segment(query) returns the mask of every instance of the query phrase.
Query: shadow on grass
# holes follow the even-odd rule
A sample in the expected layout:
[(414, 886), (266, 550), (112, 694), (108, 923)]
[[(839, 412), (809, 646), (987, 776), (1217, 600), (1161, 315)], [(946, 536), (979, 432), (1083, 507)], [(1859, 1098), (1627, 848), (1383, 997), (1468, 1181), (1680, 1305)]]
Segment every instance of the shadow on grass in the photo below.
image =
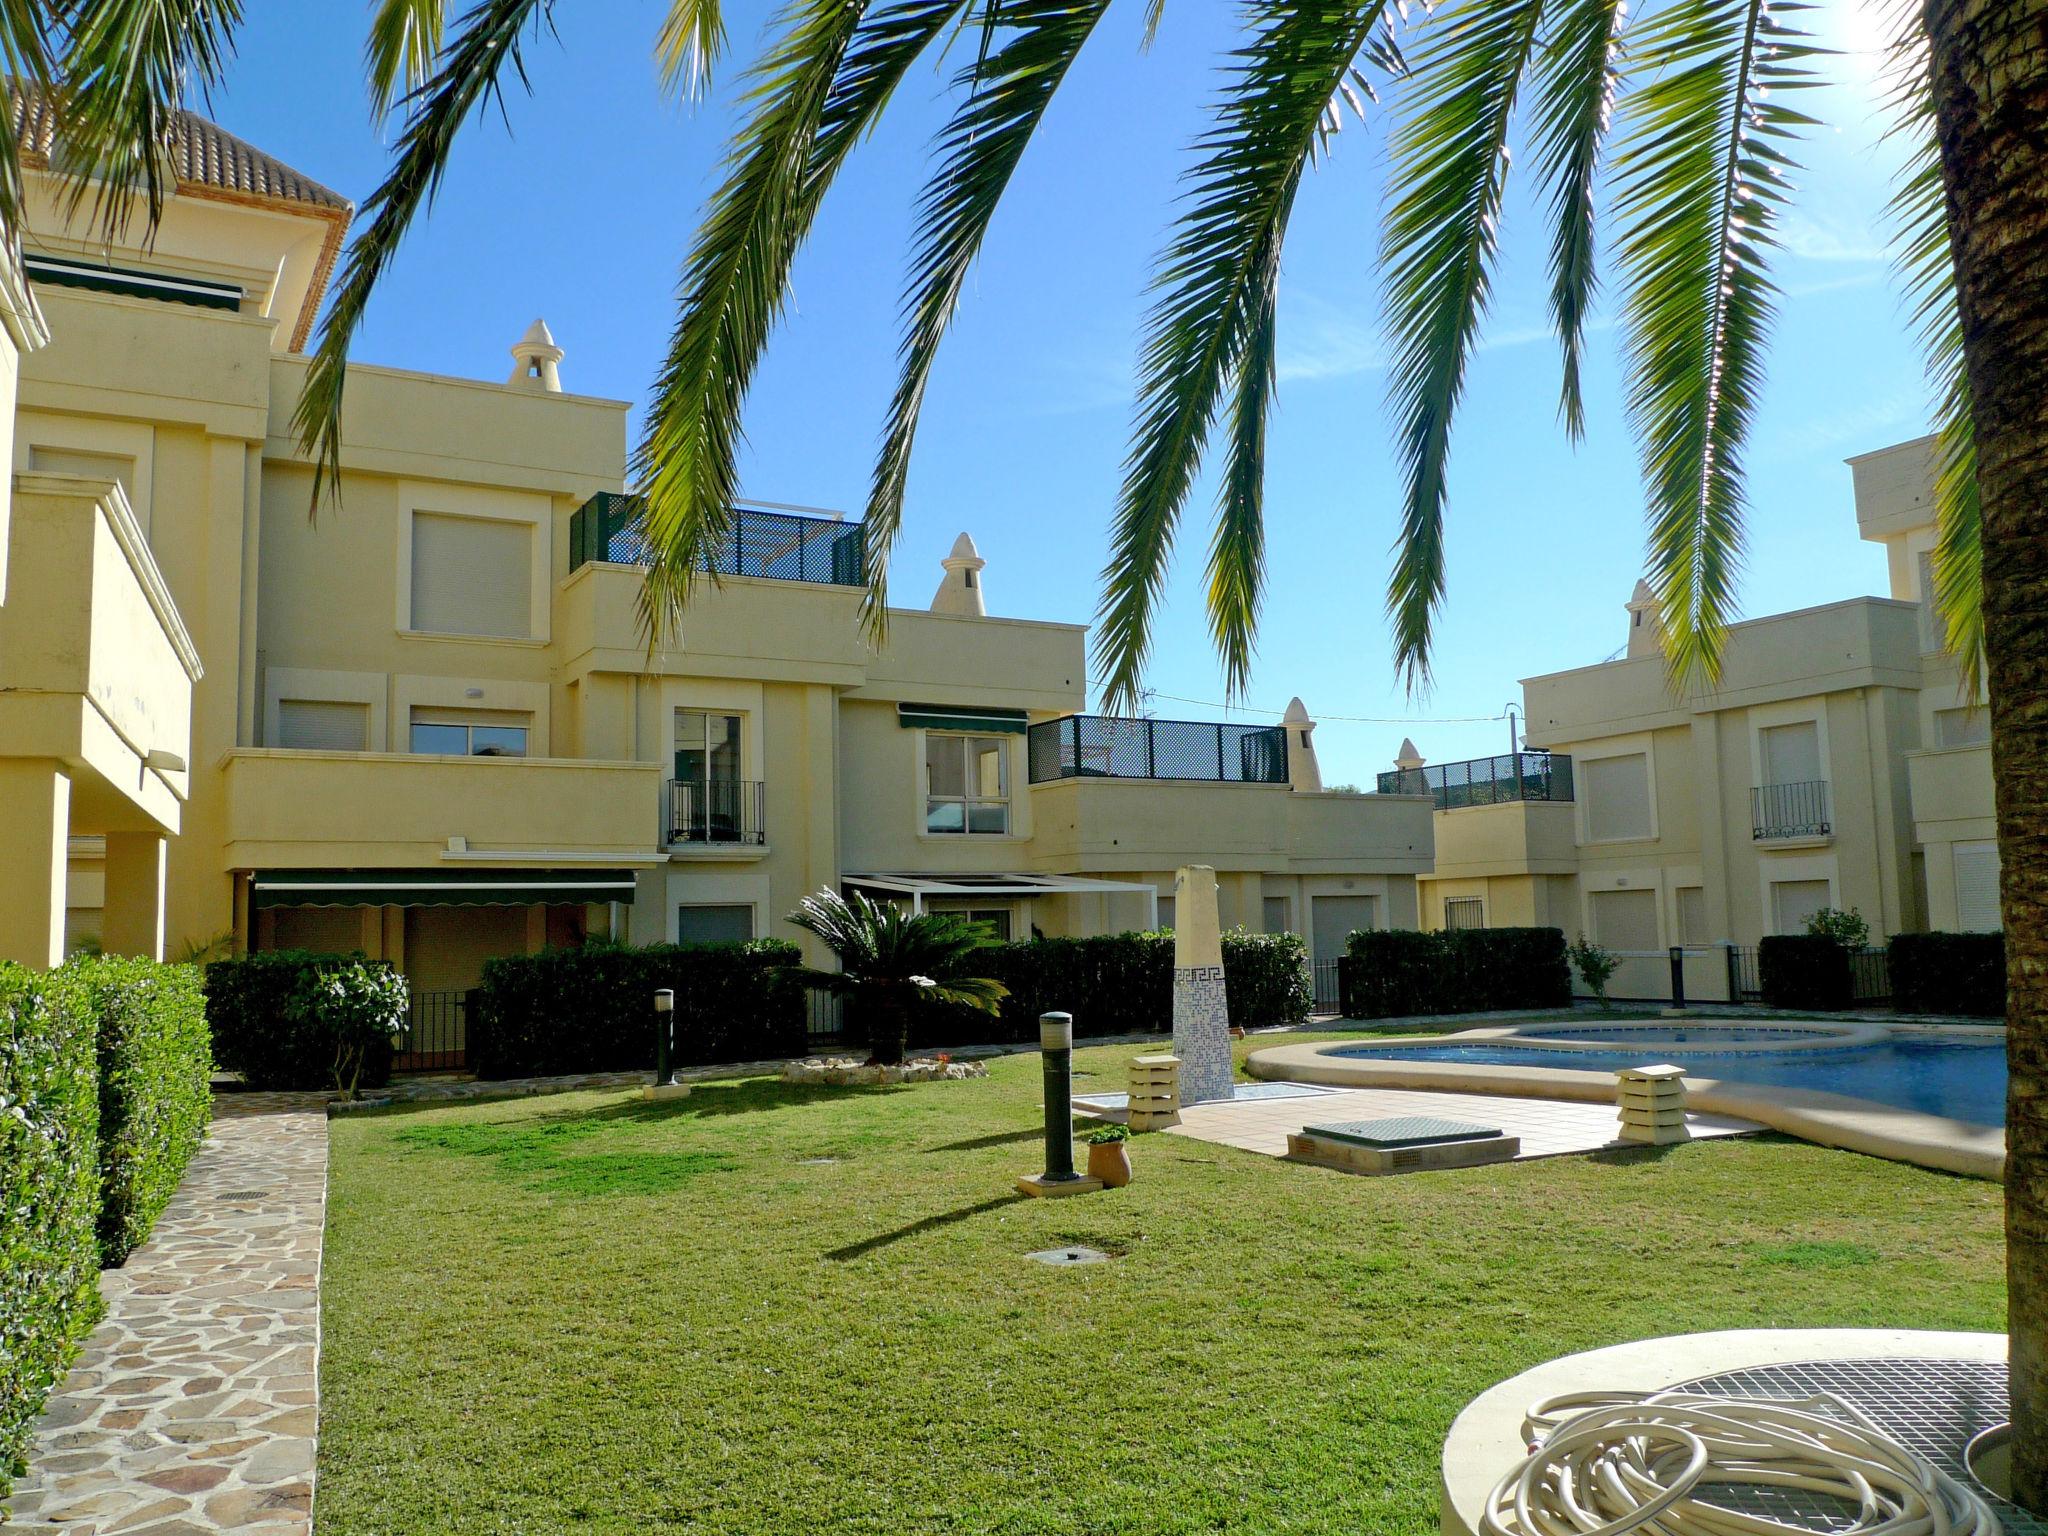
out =
[(1032, 1126), (1026, 1128), (995, 1133), (925, 1148), (926, 1155), (984, 1149), (1040, 1139), (1044, 1133), (1042, 1126)]
[(707, 1151), (606, 1153), (583, 1150), (583, 1144), (604, 1131), (600, 1124), (555, 1121), (411, 1126), (397, 1133), (400, 1144), (415, 1152), (475, 1158), (497, 1176), (536, 1192), (579, 1198), (612, 1195), (646, 1195), (668, 1193), (702, 1174), (731, 1171), (738, 1164), (722, 1154)]
[(914, 1237), (990, 1213), (1029, 1198), (1025, 1194), (1013, 1192), (953, 1210), (922, 1218), (899, 1228), (826, 1252), (823, 1257), (834, 1262), (847, 1262), (899, 1241)]

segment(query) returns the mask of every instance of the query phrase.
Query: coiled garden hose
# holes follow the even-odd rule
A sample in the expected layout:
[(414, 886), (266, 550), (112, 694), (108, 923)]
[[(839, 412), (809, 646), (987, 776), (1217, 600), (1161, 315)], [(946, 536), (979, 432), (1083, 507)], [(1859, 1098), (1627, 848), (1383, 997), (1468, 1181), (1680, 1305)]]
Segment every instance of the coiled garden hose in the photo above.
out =
[(1663, 1536), (1790, 1536), (1827, 1529), (1739, 1511), (1715, 1500), (1718, 1490), (1765, 1486), (1832, 1496), (1857, 1511), (1852, 1526), (1832, 1525), (1832, 1536), (1998, 1536), (2000, 1523), (1983, 1498), (1892, 1438), (1852, 1405), (1828, 1394), (1786, 1399), (1739, 1398), (1682, 1391), (1646, 1393), (1576, 1393), (1547, 1398), (1530, 1408), (1523, 1425), (1530, 1456), (1495, 1484), (1482, 1515), (1480, 1536), (1618, 1536), (1643, 1530)]

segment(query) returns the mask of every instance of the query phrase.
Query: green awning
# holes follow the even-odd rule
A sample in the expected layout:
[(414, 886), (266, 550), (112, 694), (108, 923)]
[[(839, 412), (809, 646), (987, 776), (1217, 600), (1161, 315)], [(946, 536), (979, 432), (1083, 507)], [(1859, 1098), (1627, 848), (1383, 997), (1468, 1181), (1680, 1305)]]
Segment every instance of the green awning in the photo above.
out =
[(907, 729), (929, 729), (1010, 734), (1025, 734), (1029, 717), (1022, 710), (929, 704), (898, 703), (899, 725)]
[(420, 869), (313, 869), (257, 871), (251, 879), (251, 908), (304, 907), (539, 905), (575, 905), (633, 901), (635, 892), (634, 872), (624, 868), (530, 869), (521, 868), (428, 868)]
[(118, 267), (55, 255), (23, 253), (23, 271), (36, 282), (194, 305), (230, 311), (239, 311), (245, 294), (240, 285)]

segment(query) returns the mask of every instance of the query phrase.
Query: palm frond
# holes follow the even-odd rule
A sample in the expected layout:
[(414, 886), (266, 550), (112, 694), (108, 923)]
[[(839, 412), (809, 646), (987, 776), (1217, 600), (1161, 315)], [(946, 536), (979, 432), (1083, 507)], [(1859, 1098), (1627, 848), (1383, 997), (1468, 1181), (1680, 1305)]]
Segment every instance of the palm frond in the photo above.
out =
[(1744, 547), (1744, 448), (1762, 384), (1763, 349), (1773, 320), (1775, 291), (1767, 272), (1776, 216), (1788, 193), (1792, 140), (1814, 121), (1786, 104), (1791, 93), (1816, 82), (1806, 63), (1816, 51), (1790, 19), (1806, 7), (1784, 0), (1676, 0), (1633, 30), (1628, 67), (1645, 82), (1622, 101), (1628, 123), (1615, 208), (1623, 229), (1617, 257), (1629, 289), (1625, 318), (1629, 404), (1649, 499), (1648, 563), (1674, 684), (1703, 685), (1717, 677)]
[(1947, 205), (1928, 74), (1929, 53), (1917, 6), (1900, 6), (1895, 21), (1890, 99), (1898, 132), (1910, 136), (1910, 150), (1888, 210), (1894, 228), (1895, 267), (1924, 347), (1938, 424), (1934, 483), (1937, 541), (1933, 554), (1935, 606), (1942, 618), (1947, 648), (1958, 660), (1964, 697), (1974, 703), (1984, 686), (1984, 639), (1981, 578), (1982, 528), (1975, 469), (1974, 431), (1961, 316), (1955, 291)]
[(477, 105), (499, 98), (508, 68), (525, 84), (520, 44), (529, 24), (546, 16), (554, 0), (480, 0), (458, 20), (454, 35), (441, 50), (432, 76), (407, 99), (407, 119), (392, 169), (363, 205), (367, 218), (350, 244), (291, 423), (302, 447), (314, 459), (312, 506), (317, 510), (325, 490), (339, 491), (341, 424), (348, 346), (362, 319), (375, 286), (420, 210), (429, 206), (449, 162), (456, 136)]
[(421, 87), (430, 77), (445, 36), (446, 0), (376, 0), (366, 43), (366, 65), (374, 112), (381, 119), (396, 101)]
[(745, 398), (754, 369), (785, 301), (789, 268), (828, 186), (855, 142), (870, 129), (909, 66), (968, 0), (895, 0), (871, 12), (867, 0), (790, 0), (781, 36), (749, 73), (746, 116), (727, 151), (724, 174), (684, 265), (681, 311), (662, 364), (634, 467), (646, 493), (645, 528), (652, 556), (640, 597), (640, 618), (652, 646), (672, 632), (696, 576), (730, 532), (737, 487), (736, 457)]
[(818, 937), (841, 963), (839, 973), (798, 970), (804, 983), (840, 993), (868, 986), (915, 985), (938, 999), (987, 1008), (1007, 993), (998, 982), (966, 974), (976, 955), (994, 940), (990, 927), (950, 913), (913, 913), (903, 904), (871, 900), (858, 891), (844, 898), (827, 887), (804, 898), (786, 920)]
[(961, 71), (955, 83), (968, 93), (938, 140), (938, 162), (920, 197), (912, 269), (904, 301), (905, 332), (899, 348), (900, 370), (875, 468), (865, 517), (869, 588), (863, 611), (864, 629), (877, 645), (886, 637), (888, 560), (900, 523), (918, 420), (932, 367), (985, 234), (1022, 155), (1073, 61), (1108, 7), (1108, 0), (1014, 0), (1000, 12), (1004, 39), (984, 57)]
[(1009, 989), (1000, 982), (990, 978), (959, 978), (923, 990), (924, 997), (934, 1002), (966, 1007), (993, 1014), (1000, 1012), (1000, 1001), (1009, 995)]
[[(1313, 0), (1263, 0), (1254, 7), (1254, 35), (1234, 53), (1213, 126), (1198, 139), (1186, 209), (1157, 265), (1141, 354), (1137, 409), (1097, 615), (1107, 708), (1134, 709), (1149, 649), (1152, 611), (1166, 576), (1176, 524), (1202, 459), (1223, 393), (1245, 360), (1304, 169), (1327, 131), (1329, 117), (1389, 0), (1317, 3)], [(1262, 443), (1255, 452), (1241, 447), (1241, 473), (1250, 473), (1263, 455)], [(1262, 410), (1239, 414), (1246, 428), (1264, 428)], [(1211, 627), (1250, 626), (1247, 614)]]
[(708, 85), (711, 69), (723, 52), (726, 37), (720, 0), (670, 0), (657, 36), (655, 52), (659, 76), (665, 88), (688, 99), (698, 96)]
[(1264, 503), (1264, 444), (1277, 377), (1277, 305), (1281, 238), (1276, 230), (1257, 260), (1254, 308), (1234, 378), (1228, 425), (1228, 455), (1219, 495), (1219, 510), (1208, 559), (1206, 606), (1212, 639), (1224, 668), (1226, 700), (1238, 700), (1248, 686), (1265, 579)]
[[(37, 0), (0, 0), (0, 65), (20, 89), (48, 92), (54, 77), (47, 5)], [(20, 160), (21, 146), (13, 112), (0, 113), (0, 239), (11, 245), (23, 227), (23, 185)], [(11, 255), (0, 250), (0, 259), (12, 259)]]
[(1472, 350), (1489, 301), (1501, 202), (1508, 172), (1508, 135), (1518, 96), (1538, 44), (1545, 0), (1463, 0), (1430, 21), (1402, 93), (1406, 110), (1393, 147), (1393, 183), (1398, 189), (1388, 214), (1382, 261), (1393, 344), (1389, 393), (1399, 420), (1405, 501), (1386, 607), (1394, 627), (1396, 662), (1413, 692), (1428, 686), (1431, 625), (1444, 590), (1443, 519), (1451, 429)]
[(92, 223), (110, 238), (127, 226), (137, 191), (146, 202), (148, 223), (153, 230), (175, 181), (168, 154), (176, 116), (190, 84), (204, 91), (218, 83), (232, 52), (234, 34), (241, 21), (241, 0), (84, 0), (77, 5), (54, 7), (64, 26), (60, 61), (56, 67), (57, 137), (64, 150), (62, 167), (68, 179), (67, 215), (74, 215), (88, 197), (93, 201)]
[(1534, 173), (1548, 191), (1553, 230), (1549, 264), (1551, 279), (1550, 310), (1562, 351), (1560, 417), (1573, 440), (1584, 436), (1581, 360), (1585, 328), (1597, 291), (1595, 185), (1620, 83), (1621, 38), (1628, 11), (1626, 0), (1552, 0), (1546, 11), (1546, 39), (1536, 67), (1532, 108)]

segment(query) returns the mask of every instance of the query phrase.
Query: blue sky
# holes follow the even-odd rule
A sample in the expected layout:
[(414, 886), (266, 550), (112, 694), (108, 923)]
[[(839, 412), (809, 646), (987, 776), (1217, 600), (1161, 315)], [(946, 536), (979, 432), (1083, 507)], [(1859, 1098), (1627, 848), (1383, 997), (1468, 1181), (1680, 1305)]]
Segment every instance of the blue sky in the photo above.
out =
[[(1434, 693), (1413, 701), (1395, 681), (1381, 602), (1400, 498), (1381, 349), (1376, 263), (1385, 137), (1373, 120), (1351, 124), (1302, 192), (1287, 249), (1281, 319), (1281, 393), (1268, 449), (1269, 594), (1249, 703), (1276, 711), (1298, 692), (1318, 717), (1325, 778), (1369, 781), (1408, 733), (1432, 761), (1505, 750), (1499, 714), (1523, 676), (1601, 661), (1624, 641), (1623, 604), (1641, 568), (1641, 496), (1622, 406), (1611, 313), (1592, 337), (1588, 438), (1573, 448), (1556, 426), (1557, 353), (1544, 328), (1541, 218), (1511, 194), (1489, 339), (1473, 367), (1452, 464), (1447, 601), (1439, 622)], [(1138, 49), (1139, 4), (1112, 14), (1067, 82), (992, 234), (935, 378), (922, 426), (891, 594), (903, 606), (926, 601), (944, 551), (964, 527), (981, 545), (993, 612), (1082, 623), (1092, 618), (1125, 441), (1144, 290), (1232, 23), (1226, 5), (1173, 3), (1154, 49)], [(500, 378), (510, 343), (536, 314), (554, 329), (569, 389), (643, 402), (673, 315), (675, 277), (733, 120), (730, 94), (769, 7), (727, 0), (734, 50), (709, 101), (686, 107), (661, 96), (650, 57), (656, 5), (591, 0), (557, 8), (558, 33), (528, 47), (532, 90), (472, 124), (438, 201), (384, 284), (353, 354), (363, 362)], [(1779, 270), (1785, 298), (1750, 456), (1752, 519), (1742, 610), (1752, 616), (1884, 590), (1882, 551), (1856, 541), (1846, 457), (1927, 430), (1921, 367), (1880, 248), (1893, 151), (1880, 141), (1871, 0), (1834, 0), (1816, 12), (1838, 83), (1801, 104), (1831, 124), (1808, 142), (1800, 205)], [(926, 145), (945, 117), (945, 73), (928, 65), (908, 81), (891, 118), (842, 175), (795, 273), (795, 302), (757, 380), (747, 418), (746, 493), (761, 499), (858, 510), (894, 372), (897, 296)], [(360, 202), (383, 173), (390, 138), (370, 120), (359, 63), (365, 5), (256, 6), (213, 114), (226, 126)], [(1212, 504), (1205, 486), (1189, 505), (1149, 675), (1158, 715), (1215, 718), (1224, 691), (1203, 622), (1200, 581)]]

